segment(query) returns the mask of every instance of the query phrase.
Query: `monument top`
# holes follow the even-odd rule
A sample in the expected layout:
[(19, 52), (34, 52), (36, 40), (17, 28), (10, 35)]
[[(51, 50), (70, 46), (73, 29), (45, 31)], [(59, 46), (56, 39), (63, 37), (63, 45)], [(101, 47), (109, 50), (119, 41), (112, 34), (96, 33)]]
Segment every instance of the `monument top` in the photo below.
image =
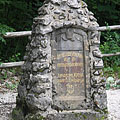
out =
[(48, 0), (50, 1), (45, 1), (44, 5), (40, 8), (39, 8), (38, 12), (39, 16), (35, 18), (34, 19), (34, 25), (39, 24), (40, 26), (40, 28), (37, 28), (33, 26), (33, 28), (36, 28), (35, 32), (34, 30), (31, 32), (36, 33), (38, 33), (43, 34), (43, 35), (53, 31), (56, 29), (61, 28), (64, 26), (65, 27), (73, 26), (84, 29), (86, 31), (87, 31), (92, 28), (95, 28), (99, 26), (97, 22), (96, 18), (94, 18), (94, 14), (87, 9), (87, 7), (86, 3), (81, 0)]

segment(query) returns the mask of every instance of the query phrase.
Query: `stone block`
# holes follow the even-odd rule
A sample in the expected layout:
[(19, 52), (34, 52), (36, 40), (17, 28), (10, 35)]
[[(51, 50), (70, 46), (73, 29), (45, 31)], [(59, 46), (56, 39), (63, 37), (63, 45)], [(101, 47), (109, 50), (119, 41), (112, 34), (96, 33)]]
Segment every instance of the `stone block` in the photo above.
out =
[(100, 120), (104, 119), (105, 120), (104, 118), (106, 118), (106, 116), (94, 111), (85, 110), (81, 111), (76, 111), (78, 110), (74, 111), (66, 111), (55, 114), (51, 114), (47, 116), (45, 120)]

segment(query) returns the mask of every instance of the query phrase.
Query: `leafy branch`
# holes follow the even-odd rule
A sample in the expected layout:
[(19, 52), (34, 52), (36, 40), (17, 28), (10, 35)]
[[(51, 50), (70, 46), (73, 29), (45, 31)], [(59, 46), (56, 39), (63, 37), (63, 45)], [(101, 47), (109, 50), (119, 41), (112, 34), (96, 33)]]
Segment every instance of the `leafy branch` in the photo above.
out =
[(6, 41), (3, 37), (4, 34), (5, 36), (6, 32), (10, 32), (15, 31), (15, 29), (8, 26), (0, 23), (0, 41), (5, 44), (6, 44)]

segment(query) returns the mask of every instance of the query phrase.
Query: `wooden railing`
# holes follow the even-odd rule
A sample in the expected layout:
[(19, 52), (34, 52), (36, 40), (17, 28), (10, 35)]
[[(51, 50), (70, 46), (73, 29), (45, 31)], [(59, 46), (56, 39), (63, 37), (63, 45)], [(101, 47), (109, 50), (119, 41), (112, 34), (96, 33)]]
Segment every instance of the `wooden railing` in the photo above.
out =
[[(30, 31), (24, 31), (20, 32), (8, 32), (4, 35), (2, 36), (5, 38), (9, 38), (20, 37), (29, 36), (33, 33)], [(24, 61), (19, 61), (21, 62), (15, 62), (3, 63), (0, 65), (0, 69), (3, 68), (18, 67), (23, 65), (24, 63)], [(95, 28), (97, 29), (88, 29), (90, 30), (105, 31), (109, 30), (107, 29), (112, 30), (119, 30), (120, 29), (120, 25), (115, 25), (113, 26), (107, 26), (106, 28), (106, 26)], [(104, 54), (102, 54), (102, 57), (105, 57), (116, 56), (120, 55), (120, 52), (116, 52), (118, 53)]]
[(24, 31), (20, 32), (8, 32), (4, 35), (2, 36), (5, 38), (10, 38), (19, 37), (30, 36), (31, 35), (31, 31)]
[(96, 30), (101, 31), (114, 30), (119, 30), (120, 29), (120, 25), (114, 25), (112, 26), (108, 26), (98, 27), (98, 29)]
[[(10, 37), (14, 38), (12, 37), (17, 37), (30, 36), (32, 32), (30, 31), (23, 31), (21, 32), (8, 32), (4, 35), (2, 36), (5, 38), (12, 38)], [(106, 28), (106, 26), (95, 28), (97, 29), (88, 29), (91, 30), (103, 31), (107, 31), (108, 29), (113, 30), (119, 30), (120, 29), (120, 25), (115, 25), (113, 26), (107, 26)]]
[(15, 62), (3, 63), (0, 65), (0, 69), (3, 68), (8, 68), (15, 67), (19, 67), (23, 65), (24, 63), (24, 61), (19, 61), (21, 62)]

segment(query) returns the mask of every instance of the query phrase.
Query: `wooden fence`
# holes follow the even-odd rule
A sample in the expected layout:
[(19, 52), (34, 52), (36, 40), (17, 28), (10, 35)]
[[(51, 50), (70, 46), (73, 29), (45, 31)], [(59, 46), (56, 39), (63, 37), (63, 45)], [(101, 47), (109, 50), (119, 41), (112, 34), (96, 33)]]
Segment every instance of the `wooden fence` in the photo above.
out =
[[(20, 32), (8, 32), (4, 35), (2, 36), (5, 38), (9, 38), (20, 37), (29, 36), (33, 33), (30, 31), (24, 31)], [(24, 63), (24, 61), (19, 61), (21, 62), (16, 62), (2, 63), (0, 66), (0, 70), (2, 68), (6, 68), (17, 67), (22, 66)], [(115, 25), (113, 26), (107, 26), (106, 28), (106, 26), (95, 28), (97, 29), (89, 29), (92, 30), (102, 31), (113, 30), (119, 30), (120, 29), (120, 25)], [(120, 52), (116, 52), (118, 53), (104, 54), (102, 54), (102, 57), (105, 57), (116, 56), (120, 55)]]

